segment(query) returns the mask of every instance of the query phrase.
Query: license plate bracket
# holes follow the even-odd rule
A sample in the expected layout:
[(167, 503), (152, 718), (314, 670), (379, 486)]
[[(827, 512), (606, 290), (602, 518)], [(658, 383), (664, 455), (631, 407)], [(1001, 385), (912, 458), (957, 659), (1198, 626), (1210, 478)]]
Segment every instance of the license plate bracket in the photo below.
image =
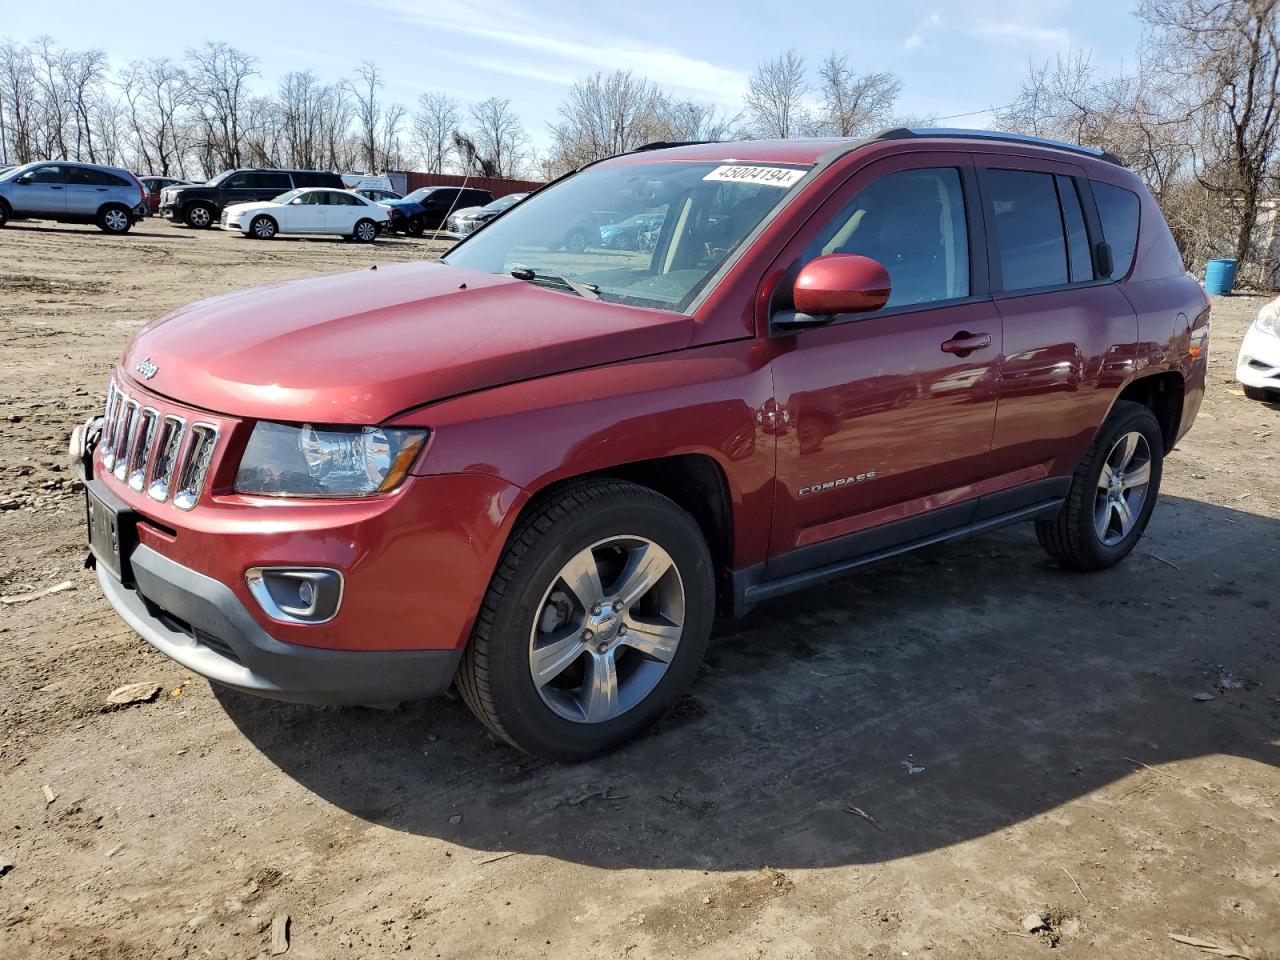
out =
[(114, 577), (126, 585), (131, 585), (133, 580), (129, 559), (137, 542), (136, 527), (136, 514), (109, 494), (98, 489), (98, 481), (91, 481), (85, 484), (86, 496), (86, 512), (89, 546), (96, 563), (102, 566)]

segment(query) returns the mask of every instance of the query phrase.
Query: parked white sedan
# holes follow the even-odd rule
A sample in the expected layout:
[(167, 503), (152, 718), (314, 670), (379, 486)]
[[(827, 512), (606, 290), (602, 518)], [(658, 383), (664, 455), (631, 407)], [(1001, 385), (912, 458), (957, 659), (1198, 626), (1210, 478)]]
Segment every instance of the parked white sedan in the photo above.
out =
[(269, 201), (235, 204), (224, 208), (221, 218), (222, 229), (237, 231), (257, 239), (272, 239), (278, 234), (336, 234), (362, 242), (373, 242), (390, 218), (387, 209), (350, 191), (320, 188), (307, 188), (289, 191)]
[(1245, 393), (1249, 398), (1265, 402), (1280, 403), (1280, 297), (1263, 306), (1244, 338), (1237, 362), (1237, 379), (1242, 383)]

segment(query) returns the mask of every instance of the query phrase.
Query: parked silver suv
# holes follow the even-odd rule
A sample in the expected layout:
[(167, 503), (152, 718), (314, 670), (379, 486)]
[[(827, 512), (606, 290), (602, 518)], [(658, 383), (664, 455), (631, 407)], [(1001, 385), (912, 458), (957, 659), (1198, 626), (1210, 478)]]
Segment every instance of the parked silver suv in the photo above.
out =
[(134, 223), (148, 215), (146, 190), (135, 176), (123, 168), (63, 161), (42, 161), (19, 166), (0, 173), (0, 228), (11, 219), (49, 219), (62, 222), (95, 223), (105, 232), (119, 234), (127, 233)]

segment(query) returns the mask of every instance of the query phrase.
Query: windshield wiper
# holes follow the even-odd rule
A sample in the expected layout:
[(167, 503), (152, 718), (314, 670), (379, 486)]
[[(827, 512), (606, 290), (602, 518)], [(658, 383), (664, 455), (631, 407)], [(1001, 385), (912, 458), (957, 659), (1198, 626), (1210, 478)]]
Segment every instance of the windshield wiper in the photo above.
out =
[(599, 300), (600, 296), (597, 285), (557, 275), (537, 273), (531, 269), (523, 267), (516, 267), (509, 272), (512, 277), (529, 282), (551, 284), (561, 286), (589, 300)]

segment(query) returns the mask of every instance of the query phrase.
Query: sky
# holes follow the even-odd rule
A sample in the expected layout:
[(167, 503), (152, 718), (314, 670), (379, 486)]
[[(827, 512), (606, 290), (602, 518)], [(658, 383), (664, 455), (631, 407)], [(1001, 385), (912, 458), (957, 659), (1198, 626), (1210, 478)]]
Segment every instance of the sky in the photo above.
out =
[(376, 60), (385, 75), (387, 96), (409, 107), (423, 91), (444, 90), (466, 104), (493, 96), (510, 98), (537, 148), (545, 148), (557, 106), (574, 80), (597, 72), (628, 68), (682, 96), (738, 110), (749, 73), (757, 63), (791, 46), (806, 57), (812, 73), (823, 56), (835, 48), (860, 72), (890, 70), (905, 84), (898, 106), (901, 114), (947, 118), (942, 125), (983, 127), (991, 114), (977, 112), (1011, 102), (1029, 65), (1070, 49), (1087, 51), (1102, 70), (1116, 71), (1132, 61), (1141, 35), (1129, 0), (986, 0), (982, 3), (930, 0), (896, 0), (892, 3), (819, 0), (790, 4), (769, 0), (702, 3), (679, 0), (579, 3), (549, 0), (219, 0), (170, 8), (172, 15), (156, 16), (155, 2), (64, 0), (50, 9), (38, 3), (10, 4), (0, 21), (0, 36), (25, 41), (46, 33), (63, 46), (104, 49), (114, 65), (158, 55), (180, 56), (184, 47), (224, 39), (259, 58), (261, 86), (273, 88), (283, 73), (311, 68), (326, 81), (351, 73), (360, 60)]

